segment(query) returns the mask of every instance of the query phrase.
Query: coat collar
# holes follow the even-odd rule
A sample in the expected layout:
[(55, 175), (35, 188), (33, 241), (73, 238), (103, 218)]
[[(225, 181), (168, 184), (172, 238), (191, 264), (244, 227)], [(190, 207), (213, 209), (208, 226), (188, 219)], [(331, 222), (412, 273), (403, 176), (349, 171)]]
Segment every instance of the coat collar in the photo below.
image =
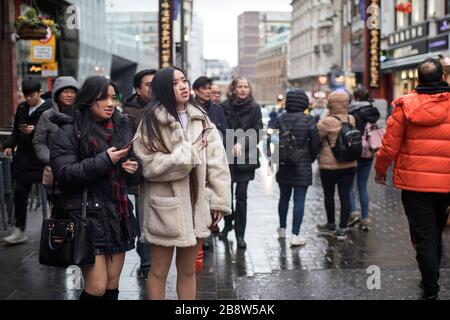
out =
[[(175, 128), (181, 127), (180, 123), (169, 113), (167, 111), (162, 105), (159, 105), (154, 108), (156, 108), (155, 112), (155, 116), (157, 120), (161, 125), (165, 125), (170, 124), (172, 128), (173, 127), (177, 127)], [(188, 104), (186, 110), (188, 114), (190, 119), (193, 119), (206, 120), (206, 116), (200, 109), (196, 107), (191, 104)]]

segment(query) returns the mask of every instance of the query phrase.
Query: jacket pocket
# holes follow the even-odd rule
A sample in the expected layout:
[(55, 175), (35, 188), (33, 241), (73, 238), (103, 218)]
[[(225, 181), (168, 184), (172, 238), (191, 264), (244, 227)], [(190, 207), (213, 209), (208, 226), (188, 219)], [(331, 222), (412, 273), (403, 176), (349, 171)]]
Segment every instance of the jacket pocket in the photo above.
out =
[(147, 229), (152, 235), (166, 237), (178, 237), (181, 233), (181, 223), (179, 220), (180, 214), (182, 210), (180, 199), (177, 197), (166, 197), (152, 196), (149, 201), (150, 213), (149, 218), (144, 223)]

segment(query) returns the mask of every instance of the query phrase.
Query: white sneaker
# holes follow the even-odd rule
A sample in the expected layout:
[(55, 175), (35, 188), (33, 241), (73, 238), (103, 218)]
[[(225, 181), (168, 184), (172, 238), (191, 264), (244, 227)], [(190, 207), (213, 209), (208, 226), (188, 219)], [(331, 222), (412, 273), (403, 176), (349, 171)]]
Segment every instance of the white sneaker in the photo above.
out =
[(306, 244), (306, 239), (303, 238), (299, 236), (294, 234), (291, 238), (290, 243), (291, 246), (302, 246)]
[(18, 228), (16, 227), (15, 227), (10, 235), (4, 238), (3, 241), (7, 244), (18, 244), (26, 242), (28, 240), (28, 236)]
[(286, 238), (286, 229), (284, 228), (277, 228), (278, 238), (280, 239), (282, 239)]

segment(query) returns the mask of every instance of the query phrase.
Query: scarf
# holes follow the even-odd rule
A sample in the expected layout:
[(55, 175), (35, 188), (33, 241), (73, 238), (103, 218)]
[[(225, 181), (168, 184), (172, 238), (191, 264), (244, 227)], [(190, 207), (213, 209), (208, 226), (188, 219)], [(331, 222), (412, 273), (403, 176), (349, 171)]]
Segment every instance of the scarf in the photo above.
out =
[[(129, 218), (128, 201), (128, 194), (126, 181), (125, 177), (121, 174), (120, 167), (116, 165), (109, 171), (108, 176), (112, 189), (112, 197), (116, 200), (117, 204), (117, 208), (119, 213), (119, 220), (122, 221), (124, 217), (127, 219)], [(109, 119), (103, 123), (104, 138), (107, 144), (110, 145), (112, 140), (112, 137), (114, 130), (112, 119)], [(92, 142), (94, 146), (97, 151), (99, 150), (99, 145), (98, 141), (94, 140)]]
[(448, 83), (443, 81), (441, 82), (437, 82), (424, 84), (420, 84), (416, 87), (415, 91), (418, 93), (423, 94), (435, 94), (447, 92), (450, 92), (450, 87)]

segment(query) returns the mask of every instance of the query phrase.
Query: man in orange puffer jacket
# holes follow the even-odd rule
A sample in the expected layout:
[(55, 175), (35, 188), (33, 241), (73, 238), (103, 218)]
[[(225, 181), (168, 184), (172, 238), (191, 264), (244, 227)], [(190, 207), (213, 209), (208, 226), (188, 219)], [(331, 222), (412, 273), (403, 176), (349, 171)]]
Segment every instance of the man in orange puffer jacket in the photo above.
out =
[(393, 102), (393, 111), (387, 122), (387, 128), (383, 140), (383, 146), (378, 153), (375, 167), (377, 183), (386, 184), (386, 174), (390, 165), (394, 160), (394, 185), (402, 190), (402, 201), (409, 224), (411, 239), (417, 254), (416, 258), (418, 262), (422, 277), (423, 299), (438, 299), (439, 285), (439, 267), (442, 254), (442, 233), (448, 217), (446, 209), (450, 204), (450, 86), (444, 80), (442, 66), (438, 60), (432, 59), (427, 59), (419, 65), (419, 86), (411, 93), (400, 97)]

